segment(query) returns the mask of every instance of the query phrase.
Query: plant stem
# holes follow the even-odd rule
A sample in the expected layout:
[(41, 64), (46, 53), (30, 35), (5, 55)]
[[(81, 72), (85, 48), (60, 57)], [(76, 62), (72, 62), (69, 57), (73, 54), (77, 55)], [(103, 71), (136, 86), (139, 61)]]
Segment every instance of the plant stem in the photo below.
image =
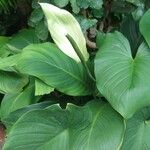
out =
[(90, 78), (95, 82), (96, 81), (92, 74), (91, 75), (91, 70), (90, 72), (88, 65), (87, 67), (87, 63), (86, 63), (82, 54), (79, 48), (74, 40), (71, 36), (67, 34), (66, 36), (72, 45), (75, 50), (75, 51), (80, 59), (81, 61), (81, 62), (85, 68)]

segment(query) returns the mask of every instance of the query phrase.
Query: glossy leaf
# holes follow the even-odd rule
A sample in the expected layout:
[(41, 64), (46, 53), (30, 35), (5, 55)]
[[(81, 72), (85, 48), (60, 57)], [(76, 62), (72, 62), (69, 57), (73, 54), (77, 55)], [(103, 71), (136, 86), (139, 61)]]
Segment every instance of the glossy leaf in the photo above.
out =
[(149, 106), (150, 104), (150, 93), (148, 92), (150, 89), (150, 73), (149, 69), (150, 59), (150, 49), (145, 43), (141, 44), (134, 59), (132, 58), (131, 49), (129, 43), (125, 37), (120, 33), (118, 32), (114, 32), (116, 33), (111, 33), (107, 34), (97, 54), (95, 61), (95, 70), (97, 86), (99, 90), (107, 99), (110, 103), (120, 114), (126, 118), (128, 118), (132, 116), (135, 112), (145, 106)]
[(150, 18), (150, 8), (144, 15), (141, 20), (140, 23), (140, 30), (145, 39), (149, 46), (150, 48), (150, 29), (149, 31), (150, 24), (150, 20), (149, 22)]
[[(87, 61), (89, 57), (89, 55), (86, 48), (86, 42), (84, 36), (82, 32), (79, 24), (73, 16), (72, 14), (71, 14), (67, 11), (59, 8), (47, 3), (40, 3), (41, 6), (43, 10), (47, 20), (49, 30), (53, 39), (57, 45), (60, 49), (62, 51), (67, 55), (72, 58), (78, 62), (82, 61), (80, 60), (80, 55), (82, 55), (81, 57), (83, 57), (84, 61)], [(73, 48), (75, 44), (77, 48)], [(71, 44), (74, 43), (74, 45)]]
[(27, 47), (24, 49), (17, 66), (20, 72), (34, 76), (38, 78), (50, 86), (55, 88), (60, 91), (66, 94), (71, 95), (77, 96), (78, 95), (88, 95), (92, 93), (93, 88), (93, 84), (89, 78), (87, 73), (81, 63), (78, 63), (69, 57), (67, 56), (57, 48), (54, 44), (50, 43), (45, 43), (43, 44), (39, 44), (31, 45)]
[(122, 117), (116, 112), (107, 104), (98, 102), (92, 102), (87, 104), (87, 105), (83, 107), (79, 107), (69, 104), (65, 110), (61, 109), (58, 105), (54, 105), (44, 110), (40, 110), (32, 111), (22, 116), (16, 123), (12, 128), (9, 134), (6, 142), (4, 146), (4, 150), (10, 150), (8, 149), (14, 150), (20, 147), (23, 150), (27, 150), (25, 149), (31, 150), (35, 149), (42, 150), (50, 150), (48, 149), (54, 150), (58, 149), (65, 150), (75, 150), (79, 149), (86, 150), (90, 150), (109, 149), (114, 150), (119, 149), (122, 142), (125, 128), (124, 125), (124, 121)]

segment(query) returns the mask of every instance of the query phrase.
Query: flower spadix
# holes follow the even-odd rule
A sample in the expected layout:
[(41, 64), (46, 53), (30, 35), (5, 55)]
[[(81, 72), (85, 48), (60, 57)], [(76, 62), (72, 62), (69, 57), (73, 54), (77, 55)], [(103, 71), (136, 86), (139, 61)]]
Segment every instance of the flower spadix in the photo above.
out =
[[(89, 57), (89, 55), (86, 48), (86, 42), (83, 34), (79, 24), (73, 16), (67, 11), (59, 8), (53, 5), (46, 3), (40, 3), (46, 17), (48, 25), (48, 28), (54, 41), (61, 51), (62, 51), (67, 55), (72, 58), (76, 61), (78, 62), (83, 61), (87, 61)], [(81, 60), (82, 59), (84, 60)]]

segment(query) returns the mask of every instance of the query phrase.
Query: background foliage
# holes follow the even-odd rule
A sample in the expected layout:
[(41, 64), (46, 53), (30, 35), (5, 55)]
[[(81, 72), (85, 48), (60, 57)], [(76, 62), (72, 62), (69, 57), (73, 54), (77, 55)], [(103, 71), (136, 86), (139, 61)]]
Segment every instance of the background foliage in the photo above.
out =
[[(39, 0), (0, 0), (0, 97), (1, 105), (0, 112), (1, 124), (5, 127), (6, 137), (3, 150), (50, 150), (111, 150), (150, 150), (150, 94), (150, 73), (149, 69), (150, 59), (150, 0)], [(95, 81), (91, 79), (86, 69), (82, 63), (78, 63), (63, 53), (59, 49), (54, 43), (52, 38), (48, 30), (48, 25), (44, 14), (38, 2), (49, 3), (69, 11), (76, 19), (79, 23), (86, 40), (87, 48), (90, 55), (87, 65)]]

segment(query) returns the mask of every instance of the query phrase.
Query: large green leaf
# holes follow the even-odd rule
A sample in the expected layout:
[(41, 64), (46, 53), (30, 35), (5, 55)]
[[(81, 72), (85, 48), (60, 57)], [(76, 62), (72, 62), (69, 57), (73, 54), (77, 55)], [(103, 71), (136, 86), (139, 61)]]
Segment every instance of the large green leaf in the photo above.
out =
[(99, 90), (107, 99), (116, 110), (122, 115), (126, 118), (128, 118), (132, 116), (135, 112), (145, 106), (146, 106), (150, 105), (150, 72), (149, 68), (150, 60), (150, 50), (148, 46), (144, 43), (141, 44), (139, 48), (135, 58), (133, 60), (129, 43), (125, 37), (120, 33), (118, 32), (114, 32), (116, 33), (111, 33), (107, 34), (105, 39), (104, 39), (99, 51), (98, 52), (95, 61), (95, 70), (97, 86)]
[(150, 47), (150, 8), (144, 15), (141, 20), (140, 23), (140, 30), (141, 32), (148, 44)]
[(13, 36), (11, 40), (10, 39), (7, 45), (9, 49), (12, 53), (18, 53), (25, 47), (31, 44), (35, 43), (39, 43), (39, 41), (36, 35), (35, 30), (31, 29), (25, 29), (18, 32), (18, 33)]
[(121, 150), (149, 150), (150, 148), (150, 116), (150, 107), (147, 107), (142, 110), (134, 115), (133, 118), (129, 119), (127, 122), (126, 133), (125, 131), (124, 141), (122, 145)]
[(35, 88), (33, 83), (31, 84), (29, 84), (28, 88), (27, 86), (25, 90), (17, 94), (6, 94), (3, 99), (1, 104), (1, 108), (0, 113), (1, 111), (1, 118), (5, 118), (6, 117), (12, 112), (16, 110), (26, 106), (34, 103), (37, 102), (38, 99), (39, 98), (34, 96)]
[(42, 44), (37, 44), (31, 45), (25, 48), (19, 61), (18, 62), (17, 68), (23, 73), (31, 75), (36, 77), (40, 79), (50, 86), (55, 88), (62, 92), (66, 93), (67, 94), (76, 96), (77, 95), (87, 95), (92, 93), (92, 83), (87, 74), (84, 68), (81, 63), (78, 63), (69, 57), (67, 56), (57, 48), (54, 44), (50, 43), (46, 43)]
[(10, 150), (8, 149), (15, 150), (21, 148), (21, 150), (34, 150), (32, 149), (41, 150), (82, 150), (109, 150), (111, 147), (111, 150), (115, 150), (120, 148), (123, 138), (125, 128), (124, 125), (124, 121), (122, 117), (116, 112), (107, 104), (93, 101), (89, 103), (83, 107), (79, 107), (69, 104), (65, 110), (61, 109), (58, 105), (54, 105), (44, 110), (40, 110), (32, 111), (22, 116), (16, 123), (12, 128), (9, 134), (6, 142), (4, 146), (4, 150)]
[[(55, 103), (53, 102), (55, 101), (45, 101), (47, 102), (43, 102), (30, 105), (24, 107), (19, 109), (17, 107), (17, 110), (12, 112), (11, 113), (7, 115), (2, 117), (1, 120), (6, 127), (7, 129), (7, 134), (11, 129), (11, 128), (14, 124), (21, 116), (30, 111), (43, 109)], [(22, 99), (21, 100), (22, 102)]]
[(11, 94), (20, 92), (27, 83), (28, 81), (27, 77), (25, 77), (16, 73), (12, 72), (0, 71), (0, 93), (11, 93)]

